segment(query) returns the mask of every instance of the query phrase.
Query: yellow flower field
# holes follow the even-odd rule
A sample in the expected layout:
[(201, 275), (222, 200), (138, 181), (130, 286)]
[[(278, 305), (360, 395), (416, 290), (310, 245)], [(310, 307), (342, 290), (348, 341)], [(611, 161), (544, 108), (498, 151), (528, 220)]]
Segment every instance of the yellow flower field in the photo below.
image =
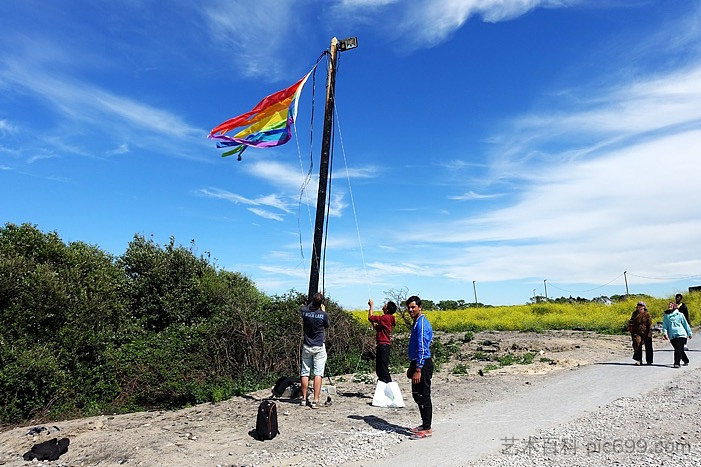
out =
[[(436, 331), (453, 332), (485, 330), (507, 330), (536, 331), (560, 329), (588, 330), (606, 333), (619, 333), (626, 332), (626, 324), (637, 303), (637, 298), (608, 305), (594, 303), (545, 303), (521, 305), (472, 308), (459, 310), (423, 311)], [(658, 298), (648, 297), (644, 299), (652, 316), (653, 323), (661, 322), (664, 311), (672, 298)], [(685, 294), (684, 301), (689, 309), (692, 325), (696, 325), (701, 314), (701, 293)], [(367, 322), (367, 311), (358, 310), (352, 312), (355, 318), (361, 322)], [(406, 330), (397, 314), (398, 331)]]

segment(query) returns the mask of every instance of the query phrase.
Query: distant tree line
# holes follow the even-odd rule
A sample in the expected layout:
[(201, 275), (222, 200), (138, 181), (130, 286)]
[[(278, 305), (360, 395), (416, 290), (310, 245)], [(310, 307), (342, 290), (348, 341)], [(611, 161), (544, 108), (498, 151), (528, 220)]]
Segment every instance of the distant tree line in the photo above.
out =
[[(152, 408), (169, 408), (209, 401), (218, 401), (270, 384), (277, 376), (298, 374), (301, 327), (299, 308), (307, 298), (294, 290), (282, 296), (265, 296), (246, 276), (215, 267), (208, 254), (196, 256), (193, 243), (187, 248), (176, 244), (173, 238), (164, 246), (137, 234), (122, 255), (115, 257), (97, 247), (81, 242), (64, 243), (56, 232), (44, 233), (32, 225), (7, 224), (0, 229), (0, 422), (9, 423), (35, 418), (56, 418)], [(329, 372), (336, 375), (356, 369), (363, 351), (373, 347), (371, 334), (333, 301), (327, 300), (332, 325), (328, 332)]]
[(621, 295), (616, 294), (609, 296), (600, 296), (589, 299), (577, 296), (576, 298), (571, 296), (567, 297), (562, 296), (558, 298), (550, 298), (542, 296), (535, 296), (530, 299), (530, 303), (541, 303), (545, 302), (556, 303), (591, 303), (610, 304), (616, 302), (621, 302), (636, 299), (648, 299), (651, 297), (646, 294), (637, 294)]

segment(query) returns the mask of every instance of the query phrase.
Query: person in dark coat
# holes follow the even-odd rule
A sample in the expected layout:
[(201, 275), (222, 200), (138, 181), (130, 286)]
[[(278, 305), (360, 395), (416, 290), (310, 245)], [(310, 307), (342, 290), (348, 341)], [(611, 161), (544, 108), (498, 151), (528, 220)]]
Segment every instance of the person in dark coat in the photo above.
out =
[(628, 330), (631, 334), (633, 349), (634, 350), (633, 357), (637, 365), (642, 365), (642, 347), (645, 346), (646, 364), (651, 365), (653, 361), (652, 332), (651, 317), (647, 309), (645, 302), (639, 301), (636, 306), (636, 310), (632, 314), (628, 324)]
[(677, 305), (677, 310), (682, 314), (683, 314), (686, 320), (688, 325), (691, 326), (688, 309), (686, 304), (682, 302), (683, 298), (682, 294), (676, 294), (675, 298), (675, 302)]

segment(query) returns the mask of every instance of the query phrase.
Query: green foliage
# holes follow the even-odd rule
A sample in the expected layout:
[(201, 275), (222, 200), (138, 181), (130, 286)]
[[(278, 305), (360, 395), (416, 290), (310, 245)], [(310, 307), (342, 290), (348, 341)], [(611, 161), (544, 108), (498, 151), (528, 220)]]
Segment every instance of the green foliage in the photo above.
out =
[[(16, 422), (32, 418), (55, 418), (137, 410), (145, 408), (172, 408), (209, 401), (218, 401), (271, 385), (278, 376), (298, 374), (302, 328), (299, 309), (307, 297), (293, 291), (283, 296), (269, 297), (261, 293), (245, 275), (216, 269), (206, 256), (196, 256), (193, 243), (187, 248), (177, 245), (172, 237), (164, 247), (136, 234), (123, 255), (115, 258), (96, 247), (80, 242), (65, 244), (56, 233), (43, 233), (34, 226), (6, 224), (0, 232), (0, 422)], [(326, 300), (331, 323), (326, 342), (330, 356), (328, 366), (330, 374), (354, 371), (365, 351), (373, 346), (371, 334), (333, 301)]]
[(449, 361), (453, 355), (456, 355), (460, 349), (460, 345), (451, 338), (447, 343), (443, 343), (440, 339), (435, 339), (431, 347), (432, 360), (433, 360), (436, 371), (439, 371), (441, 366)]
[(459, 375), (464, 375), (468, 374), (468, 372), (469, 366), (461, 363), (456, 365), (455, 365), (451, 371), (452, 374)]
[(492, 359), (489, 355), (482, 351), (476, 351), (469, 355), (470, 360), (484, 361), (488, 361)]
[(472, 341), (474, 338), (474, 333), (471, 331), (466, 331), (463, 338), (463, 341), (468, 343)]
[(534, 358), (534, 354), (529, 352), (524, 354), (520, 356), (509, 353), (503, 356), (498, 358), (497, 360), (501, 366), (508, 366), (514, 364), (531, 364)]
[(529, 364), (533, 363), (535, 355), (535, 354), (531, 352), (528, 352), (523, 354), (520, 358), (518, 362), (520, 364)]

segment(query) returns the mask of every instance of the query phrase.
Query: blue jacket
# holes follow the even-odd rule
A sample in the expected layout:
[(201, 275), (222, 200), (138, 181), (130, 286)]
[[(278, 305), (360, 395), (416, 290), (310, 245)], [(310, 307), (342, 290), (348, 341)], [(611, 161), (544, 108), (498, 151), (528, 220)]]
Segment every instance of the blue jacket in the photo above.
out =
[(688, 337), (692, 336), (692, 332), (683, 314), (676, 310), (670, 313), (665, 312), (663, 319), (663, 323), (662, 328), (664, 335), (667, 335), (669, 339), (672, 339), (680, 337)]
[(431, 357), (430, 345), (432, 341), (433, 333), (431, 325), (427, 318), (422, 313), (413, 325), (409, 343), (408, 351), (409, 359), (416, 363), (416, 368), (422, 368), (426, 359)]

